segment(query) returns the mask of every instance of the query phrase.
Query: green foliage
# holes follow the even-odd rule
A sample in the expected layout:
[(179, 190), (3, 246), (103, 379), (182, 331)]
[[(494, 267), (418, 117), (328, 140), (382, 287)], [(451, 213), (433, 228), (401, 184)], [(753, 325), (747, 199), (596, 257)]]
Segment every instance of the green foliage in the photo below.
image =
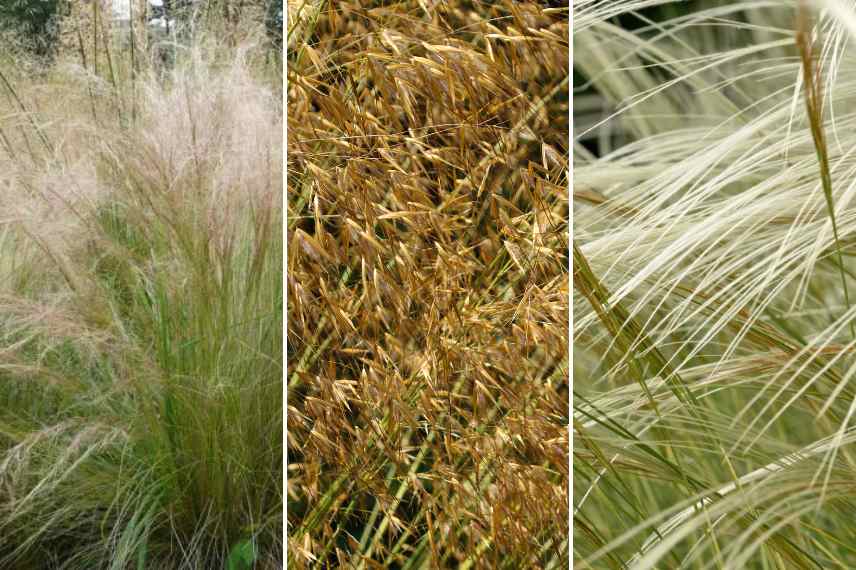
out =
[(226, 570), (250, 570), (256, 560), (255, 548), (252, 542), (248, 540), (243, 540), (235, 545), (232, 549), (226, 563)]
[(284, 12), (283, 0), (270, 0), (267, 5), (265, 20), (265, 25), (268, 37), (273, 47), (277, 49), (281, 49), (283, 40)]
[(56, 24), (62, 0), (3, 0), (0, 4), (0, 27), (15, 32), (26, 46), (35, 52), (43, 55), (49, 53), (53, 48), (56, 38)]

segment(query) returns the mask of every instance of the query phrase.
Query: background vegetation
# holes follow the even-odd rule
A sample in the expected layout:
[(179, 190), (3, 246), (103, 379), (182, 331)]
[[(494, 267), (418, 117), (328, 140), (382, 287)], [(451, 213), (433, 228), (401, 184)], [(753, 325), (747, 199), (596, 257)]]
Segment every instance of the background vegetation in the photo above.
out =
[(36, 53), (47, 54), (56, 41), (56, 28), (58, 13), (62, 0), (5, 0), (0, 7), (0, 30), (13, 31), (17, 33), (19, 38), (26, 42), (29, 48)]
[(574, 564), (580, 568), (856, 568), (854, 512), (854, 334), (854, 169), (852, 44), (856, 20), (852, 3), (775, 1), (673, 3), (656, 0), (580, 0), (574, 3), (575, 68), (581, 89), (601, 101), (577, 128), (574, 146)]
[(288, 482), (289, 564), (296, 568), (567, 568), (568, 562), (568, 164), (568, 2), (414, 2), (295, 2), (288, 30), (288, 255)]
[(282, 332), (282, 157), (281, 58), (270, 53), (261, 22), (212, 18), (165, 61), (156, 53), (122, 40), (98, 43), (98, 65), (61, 51), (50, 61), (34, 59), (25, 46), (0, 53), (0, 567), (19, 569), (274, 569), (283, 565)]

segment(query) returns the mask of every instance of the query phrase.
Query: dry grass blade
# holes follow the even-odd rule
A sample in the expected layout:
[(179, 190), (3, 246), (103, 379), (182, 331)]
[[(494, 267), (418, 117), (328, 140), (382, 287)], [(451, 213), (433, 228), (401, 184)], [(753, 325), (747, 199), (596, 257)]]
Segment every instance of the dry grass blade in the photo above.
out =
[[(812, 36), (809, 9), (805, 0), (801, 0), (798, 10), (796, 40), (802, 66), (802, 80), (804, 88), (804, 99), (812, 137), (817, 155), (822, 186), (834, 237), (842, 288), (847, 309), (851, 307), (848, 286), (841, 249), (842, 249), (836, 217), (828, 150), (824, 126), (824, 87), (822, 73), (822, 67), (818, 62), (819, 50)], [(851, 336), (856, 340), (856, 329), (851, 321), (850, 326)]]

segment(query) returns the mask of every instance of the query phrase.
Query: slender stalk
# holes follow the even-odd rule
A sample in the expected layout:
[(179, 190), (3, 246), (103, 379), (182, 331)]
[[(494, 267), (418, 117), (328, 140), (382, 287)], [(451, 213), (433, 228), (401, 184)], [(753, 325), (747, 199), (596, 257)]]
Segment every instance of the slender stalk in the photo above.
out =
[[(800, 54), (805, 105), (819, 166), (823, 191), (834, 237), (838, 267), (846, 308), (849, 312), (851, 305), (847, 278), (845, 274), (841, 243), (836, 219), (833, 189), (827, 142), (824, 127), (824, 92), (822, 72), (822, 66), (818, 61), (819, 49), (817, 43), (811, 36), (811, 31), (809, 10), (805, 0), (801, 0), (798, 11), (797, 20), (796, 44)], [(856, 341), (856, 327), (851, 319), (849, 326), (851, 337)]]

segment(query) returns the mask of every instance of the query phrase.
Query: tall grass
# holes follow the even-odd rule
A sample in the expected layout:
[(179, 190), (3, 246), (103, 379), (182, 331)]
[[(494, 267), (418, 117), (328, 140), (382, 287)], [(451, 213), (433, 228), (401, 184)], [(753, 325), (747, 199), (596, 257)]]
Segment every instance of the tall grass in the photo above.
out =
[(62, 61), (33, 75), (19, 60), (3, 60), (0, 105), (0, 456), (0, 568), (143, 569), (279, 568), (283, 565), (282, 408), (282, 113), (277, 84), (261, 49), (242, 41), (232, 49), (202, 35), (180, 51), (171, 69), (142, 63), (131, 74), (127, 50), (113, 52), (114, 75)]
[(288, 528), (289, 564), (296, 568), (566, 568), (569, 562), (568, 523), (568, 226), (568, 7), (537, 2), (289, 2), (288, 50), (288, 312)]
[[(575, 565), (580, 568), (856, 568), (854, 411), (856, 407), (852, 292), (854, 276), (854, 66), (850, 51), (856, 29), (856, 11), (848, 1), (795, 2), (790, 0), (694, 3), (694, 9), (662, 20), (645, 19), (640, 9), (671, 4), (665, 1), (575, 2), (575, 68), (600, 112), (574, 134), (574, 511)], [(635, 13), (642, 23), (629, 31), (624, 25)]]

